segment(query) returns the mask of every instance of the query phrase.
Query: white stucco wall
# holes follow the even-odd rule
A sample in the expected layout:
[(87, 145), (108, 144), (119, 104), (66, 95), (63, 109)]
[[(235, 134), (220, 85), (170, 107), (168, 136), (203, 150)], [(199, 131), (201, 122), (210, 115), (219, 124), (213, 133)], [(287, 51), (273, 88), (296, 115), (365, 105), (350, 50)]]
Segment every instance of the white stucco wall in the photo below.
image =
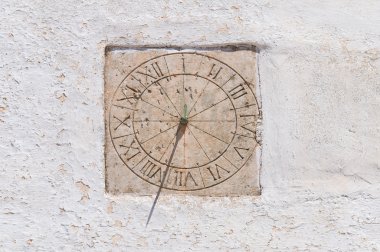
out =
[[(375, 0), (359, 1), (278, 1), (274, 0), (234, 1), (63, 1), (1, 0), (0, 8), (0, 251), (51, 251), (55, 250), (144, 251), (380, 251), (380, 2)], [(263, 149), (261, 179), (262, 191), (261, 197), (213, 198), (162, 195), (149, 226), (145, 230), (145, 222), (154, 197), (114, 197), (104, 194), (104, 159), (103, 82), (104, 48), (108, 45), (208, 45), (234, 42), (255, 44), (261, 49), (259, 60), (263, 115)]]

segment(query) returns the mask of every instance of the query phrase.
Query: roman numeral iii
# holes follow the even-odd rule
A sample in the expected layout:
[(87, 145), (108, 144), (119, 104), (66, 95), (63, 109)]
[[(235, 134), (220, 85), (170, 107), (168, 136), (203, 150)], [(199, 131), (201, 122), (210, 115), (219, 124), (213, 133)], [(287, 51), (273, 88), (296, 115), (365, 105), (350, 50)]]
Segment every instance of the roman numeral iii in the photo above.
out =
[(247, 93), (243, 85), (244, 84), (241, 84), (233, 88), (228, 91), (231, 96), (235, 99), (237, 99), (247, 94)]

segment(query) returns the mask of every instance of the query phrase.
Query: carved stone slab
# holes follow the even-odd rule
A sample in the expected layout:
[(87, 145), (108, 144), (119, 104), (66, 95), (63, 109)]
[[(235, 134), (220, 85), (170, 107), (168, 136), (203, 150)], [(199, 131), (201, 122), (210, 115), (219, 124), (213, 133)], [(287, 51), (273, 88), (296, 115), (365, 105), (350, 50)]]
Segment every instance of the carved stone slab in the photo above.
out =
[(260, 147), (257, 135), (257, 126), (261, 118), (256, 83), (256, 52), (252, 50), (219, 50), (215, 47), (211, 50), (127, 49), (114, 48), (107, 51), (105, 69), (105, 131), (106, 191), (113, 194), (132, 193), (143, 195), (155, 194), (161, 185), (166, 193), (176, 193), (211, 196), (256, 195), (260, 192), (259, 179), (259, 159)]

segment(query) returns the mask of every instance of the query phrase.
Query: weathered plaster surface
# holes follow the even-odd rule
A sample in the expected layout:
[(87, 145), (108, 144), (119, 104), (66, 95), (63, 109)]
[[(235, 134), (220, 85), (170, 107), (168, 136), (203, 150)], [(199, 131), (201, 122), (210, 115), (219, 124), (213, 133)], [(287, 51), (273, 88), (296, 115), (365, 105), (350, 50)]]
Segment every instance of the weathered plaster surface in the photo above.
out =
[[(240, 251), (380, 251), (380, 3), (376, 1), (279, 1), (273, 0), (237, 1), (23, 1), (1, 0), (0, 8), (0, 251), (68, 250), (187, 251), (235, 250)], [(261, 48), (259, 59), (263, 114), (263, 148), (261, 182), (263, 189), (261, 197), (211, 198), (162, 195), (148, 229), (144, 226), (153, 198), (132, 196), (112, 197), (104, 194), (104, 162), (103, 81), (104, 47), (111, 44), (128, 45), (156, 44), (193, 45), (232, 43), (255, 43)]]

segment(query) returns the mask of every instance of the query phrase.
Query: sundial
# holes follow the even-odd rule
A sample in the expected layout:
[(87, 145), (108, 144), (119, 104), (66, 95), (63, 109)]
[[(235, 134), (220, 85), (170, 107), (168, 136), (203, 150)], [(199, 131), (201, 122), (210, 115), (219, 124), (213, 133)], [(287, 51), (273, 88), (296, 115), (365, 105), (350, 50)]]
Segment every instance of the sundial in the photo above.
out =
[(256, 195), (260, 193), (259, 178), (259, 161), (260, 147), (258, 137), (257, 126), (261, 118), (260, 108), (256, 90), (256, 51), (248, 49), (227, 51), (215, 49), (211, 50), (200, 50), (192, 49), (186, 50), (154, 49), (140, 50), (115, 48), (107, 51), (106, 58), (105, 76), (106, 138), (105, 154), (106, 164), (106, 190), (112, 194), (131, 193), (147, 195), (157, 192), (160, 188), (168, 193), (213, 196)]

